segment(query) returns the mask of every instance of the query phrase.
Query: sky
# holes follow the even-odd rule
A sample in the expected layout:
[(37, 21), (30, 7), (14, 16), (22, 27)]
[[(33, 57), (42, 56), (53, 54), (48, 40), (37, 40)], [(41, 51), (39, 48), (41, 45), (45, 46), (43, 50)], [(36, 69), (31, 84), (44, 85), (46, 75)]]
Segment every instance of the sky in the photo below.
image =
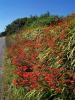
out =
[(19, 18), (26, 17), (32, 15), (40, 15), (48, 11), (50, 12), (50, 14), (54, 15), (58, 15), (65, 16), (75, 12), (75, 0), (0, 0), (0, 32), (4, 31), (6, 26), (16, 19)]

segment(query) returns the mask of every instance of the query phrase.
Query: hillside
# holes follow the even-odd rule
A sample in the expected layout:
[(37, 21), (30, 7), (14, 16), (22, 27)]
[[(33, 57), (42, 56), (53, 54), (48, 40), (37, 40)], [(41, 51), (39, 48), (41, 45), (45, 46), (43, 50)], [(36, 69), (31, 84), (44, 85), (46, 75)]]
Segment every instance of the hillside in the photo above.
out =
[(7, 34), (11, 34), (9, 35), (17, 33), (21, 30), (29, 28), (33, 29), (31, 28), (43, 27), (51, 25), (49, 24), (53, 22), (54, 22), (54, 23), (63, 17), (53, 16), (55, 15), (50, 15), (48, 11), (47, 13), (43, 14), (40, 16), (33, 16), (22, 18), (17, 19), (10, 24), (6, 26), (6, 28), (4, 32), (2, 32), (0, 36), (6, 36)]
[(20, 19), (15, 21), (9, 25), (5, 32), (8, 32), (7, 36), (6, 34), (7, 53), (5, 61), (5, 73), (4, 71), (5, 77), (5, 81), (4, 79), (5, 87), (5, 93), (9, 93), (10, 94), (5, 96), (10, 98), (8, 99), (11, 100), (21, 100), (68, 100), (75, 100), (75, 14), (73, 14), (63, 18), (55, 16), (50, 16), (48, 13), (39, 17), (25, 18), (20, 20)]

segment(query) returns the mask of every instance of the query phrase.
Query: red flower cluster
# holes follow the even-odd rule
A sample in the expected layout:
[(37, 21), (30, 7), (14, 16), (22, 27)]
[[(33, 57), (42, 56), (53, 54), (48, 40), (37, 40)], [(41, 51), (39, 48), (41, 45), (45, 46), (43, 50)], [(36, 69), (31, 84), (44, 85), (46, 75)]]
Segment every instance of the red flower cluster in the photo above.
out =
[[(13, 84), (17, 86), (17, 87), (20, 86), (26, 87), (27, 91), (28, 90), (35, 88), (39, 88), (43, 83), (44, 82), (49, 88), (54, 89), (55, 92), (60, 93), (61, 93), (63, 88), (68, 88), (72, 90), (74, 94), (75, 92), (75, 85), (74, 87), (75, 81), (75, 74), (67, 70), (67, 72), (64, 68), (60, 67), (62, 68), (55, 68), (55, 65), (53, 68), (49, 68), (50, 62), (48, 58), (52, 57), (51, 56), (55, 58), (56, 56), (56, 59), (53, 59), (57, 62), (58, 61), (58, 65), (59, 63), (62, 67), (62, 57), (63, 53), (62, 49), (59, 45), (61, 44), (57, 43), (59, 44), (56, 43), (61, 39), (62, 40), (64, 40), (66, 36), (65, 32), (64, 32), (59, 35), (54, 36), (48, 33), (42, 36), (44, 37), (41, 37), (40, 35), (35, 38), (37, 39), (31, 40), (24, 40), (17, 39), (17, 43), (16, 41), (15, 45), (11, 46), (8, 50), (9, 50), (9, 54), (8, 54), (11, 60), (11, 63), (16, 66), (16, 71), (13, 73), (18, 76), (18, 78), (13, 80)], [(40, 57), (40, 53), (45, 50), (46, 51), (42, 54), (41, 55), (45, 57), (42, 58), (44, 59), (43, 62), (41, 61), (40, 60), (41, 57)], [(50, 26), (46, 31), (44, 32), (49, 32)], [(58, 26), (59, 25), (63, 22), (58, 22)], [(47, 56), (46, 57), (44, 53), (46, 53)], [(51, 50), (50, 52), (46, 50)], [(52, 58), (52, 62), (54, 62), (53, 60)], [(18, 41), (20, 40), (20, 42)], [(58, 56), (58, 60), (57, 59)], [(49, 62), (49, 66), (48, 64)], [(48, 49), (49, 48), (51, 49)]]
[(39, 84), (38, 85), (40, 74), (39, 72), (26, 72), (27, 69), (25, 67), (23, 71), (23, 68), (22, 70), (16, 71), (16, 74), (20, 77), (14, 81), (13, 82), (14, 85), (19, 86), (27, 87), (28, 89), (27, 90), (35, 88), (38, 88)]
[[(15, 80), (13, 80), (13, 84), (17, 86), (22, 86), (27, 88), (27, 90), (34, 89), (35, 88), (39, 88), (41, 85), (40, 81), (41, 82), (43, 82), (41, 81), (46, 82), (44, 83), (48, 85), (48, 87), (51, 87), (49, 88), (54, 89), (57, 93), (61, 93), (63, 89), (64, 88), (71, 89), (73, 92), (74, 93), (75, 88), (74, 83), (75, 85), (75, 74), (71, 73), (73, 72), (67, 71), (63, 68), (62, 67), (60, 68), (48, 68), (48, 70), (44, 72), (34, 71), (36, 72), (30, 71), (32, 72), (27, 72), (28, 68), (27, 66), (21, 66), (19, 67), (18, 68), (15, 73), (16, 74), (20, 77), (19, 78)], [(42, 77), (42, 81), (41, 80)]]
[(50, 71), (49, 73), (46, 73), (45, 77), (45, 81), (48, 83), (49, 87), (53, 89), (57, 92), (60, 92), (61, 93), (63, 89), (64, 88), (71, 89), (73, 92), (74, 94), (75, 85), (74, 87), (75, 83), (75, 76), (72, 72), (67, 70), (67, 71), (63, 68), (50, 68), (49, 72)]

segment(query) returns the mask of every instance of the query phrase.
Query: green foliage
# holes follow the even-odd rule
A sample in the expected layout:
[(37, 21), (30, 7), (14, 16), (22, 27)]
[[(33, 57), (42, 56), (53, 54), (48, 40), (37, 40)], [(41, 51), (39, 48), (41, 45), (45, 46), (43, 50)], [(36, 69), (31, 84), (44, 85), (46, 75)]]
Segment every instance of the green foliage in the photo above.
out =
[(66, 67), (67, 68), (73, 71), (74, 73), (75, 71), (75, 26), (72, 30), (71, 28), (69, 32), (68, 39), (64, 42), (66, 42), (65, 48), (64, 52), (65, 50), (64, 54), (65, 53), (63, 58), (64, 60), (64, 64)]
[[(52, 21), (56, 21), (56, 16), (51, 16), (49, 13), (49, 12), (46, 13), (40, 16), (32, 16), (28, 18), (29, 17), (21, 18), (17, 19), (7, 26), (6, 27), (5, 31), (1, 33), (0, 37), (1, 36), (5, 36), (11, 34), (17, 33), (24, 28), (26, 29), (27, 28), (33, 28), (41, 26), (41, 27), (48, 26), (49, 26)], [(57, 16), (57, 21), (60, 17)]]
[[(47, 90), (44, 90), (40, 89), (42, 90), (33, 90), (29, 92), (25, 95), (24, 100), (48, 100), (51, 96), (52, 98), (51, 91)], [(54, 96), (55, 96), (55, 95), (54, 94)]]

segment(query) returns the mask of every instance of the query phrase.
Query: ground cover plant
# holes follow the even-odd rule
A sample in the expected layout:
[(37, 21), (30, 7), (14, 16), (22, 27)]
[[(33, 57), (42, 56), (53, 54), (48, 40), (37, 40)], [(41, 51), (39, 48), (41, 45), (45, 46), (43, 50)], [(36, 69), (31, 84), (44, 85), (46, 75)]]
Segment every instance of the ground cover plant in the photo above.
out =
[(7, 41), (10, 40), (7, 45), (8, 46), (7, 51), (6, 61), (5, 66), (5, 79), (7, 80), (4, 80), (5, 84), (5, 96), (9, 98), (9, 100), (75, 100), (75, 16), (74, 14), (72, 15), (56, 21), (51, 22), (48, 26), (42, 27), (36, 27), (24, 29), (19, 32), (19, 34), (12, 34), (11, 36), (7, 36)]

